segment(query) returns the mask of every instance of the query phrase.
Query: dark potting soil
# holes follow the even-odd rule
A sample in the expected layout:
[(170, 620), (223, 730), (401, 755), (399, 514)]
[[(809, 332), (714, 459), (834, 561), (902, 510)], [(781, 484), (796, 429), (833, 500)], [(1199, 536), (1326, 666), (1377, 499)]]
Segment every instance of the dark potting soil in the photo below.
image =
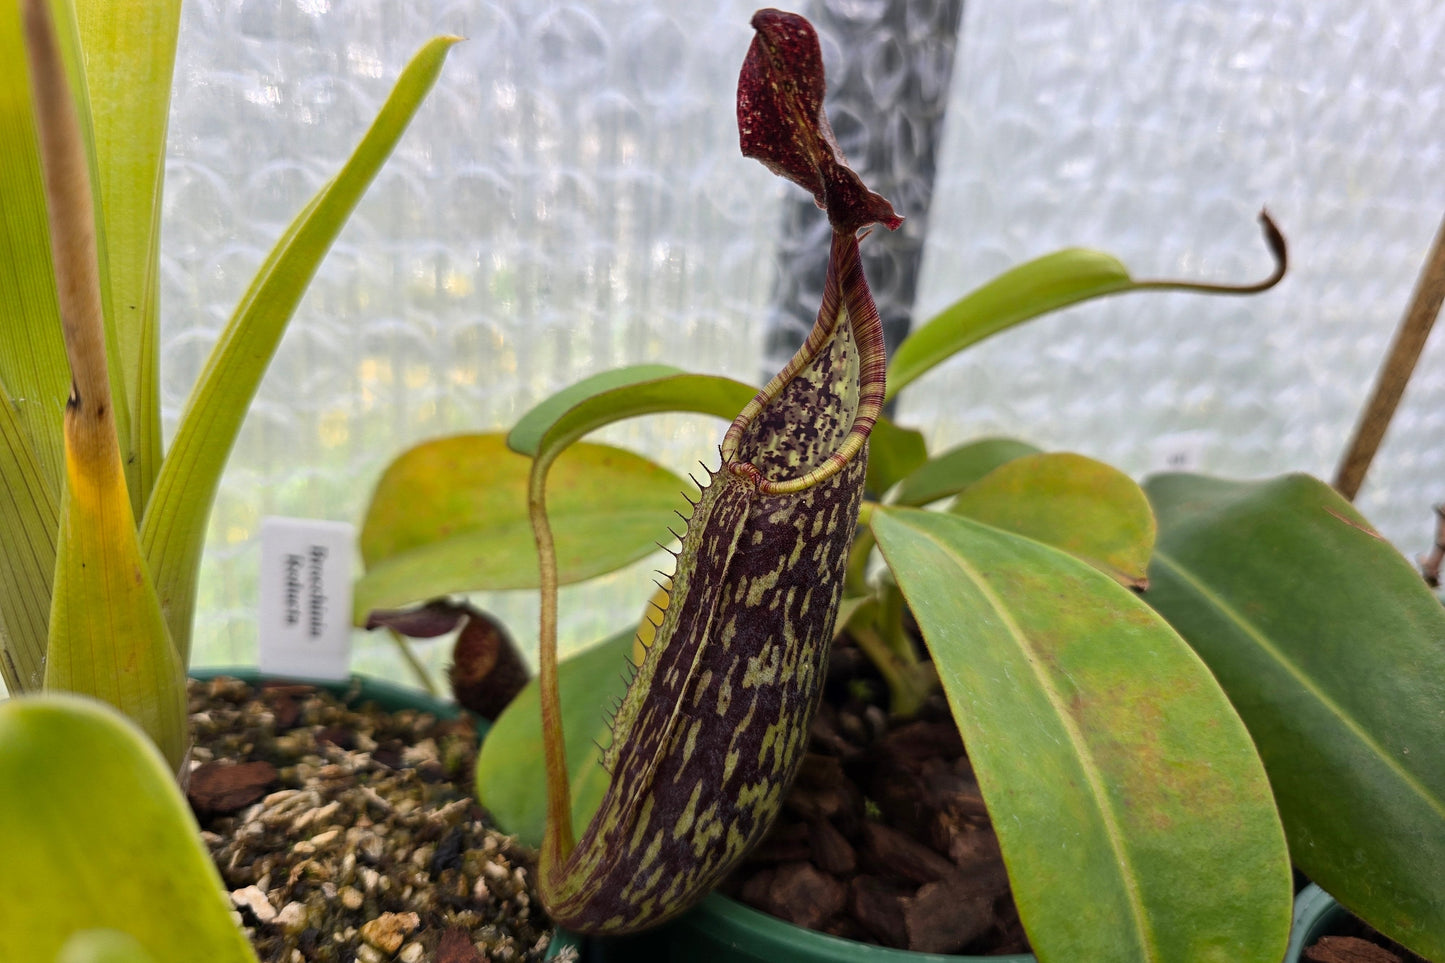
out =
[(549, 942), (550, 922), (527, 888), (535, 866), (533, 854), (490, 826), (470, 794), (478, 738), (469, 720), (443, 721), (418, 711), (382, 712), (368, 706), (353, 710), (326, 691), (304, 685), (253, 687), (233, 678), (190, 684), (190, 711), (196, 738), (188, 794), (241, 923), (264, 963), (470, 963), (542, 960)]
[(721, 888), (730, 896), (796, 924), (849, 939), (922, 952), (988, 955), (1030, 952), (1010, 891), (999, 847), (957, 730), (941, 695), (931, 700), (916, 720), (892, 724), (878, 703), (883, 697), (882, 684), (866, 657), (844, 638), (833, 647), (824, 701), (812, 728), (808, 754), (773, 831)]

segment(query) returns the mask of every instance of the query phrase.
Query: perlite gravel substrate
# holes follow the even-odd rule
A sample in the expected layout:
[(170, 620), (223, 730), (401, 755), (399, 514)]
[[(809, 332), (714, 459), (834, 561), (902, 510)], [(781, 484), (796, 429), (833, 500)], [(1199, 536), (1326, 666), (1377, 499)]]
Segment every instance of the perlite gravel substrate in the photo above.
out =
[(550, 924), (528, 886), (534, 867), (530, 853), (487, 824), (469, 792), (478, 737), (467, 721), (439, 721), (428, 713), (406, 710), (393, 713), (349, 709), (337, 698), (310, 686), (287, 685), (257, 689), (233, 678), (190, 684), (190, 710), (196, 737), (190, 795), (238, 917), (264, 963), (474, 963), (542, 960), (548, 944)]

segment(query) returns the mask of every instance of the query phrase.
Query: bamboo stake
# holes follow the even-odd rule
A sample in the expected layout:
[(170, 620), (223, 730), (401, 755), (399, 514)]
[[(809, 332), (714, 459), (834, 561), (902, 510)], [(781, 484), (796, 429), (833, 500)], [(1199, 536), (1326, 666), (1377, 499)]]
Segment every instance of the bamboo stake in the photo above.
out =
[(1410, 305), (1395, 335), (1375, 385), (1336, 473), (1334, 487), (1347, 499), (1353, 501), (1387, 430), (1445, 299), (1445, 221), (1442, 221), (1414, 291)]

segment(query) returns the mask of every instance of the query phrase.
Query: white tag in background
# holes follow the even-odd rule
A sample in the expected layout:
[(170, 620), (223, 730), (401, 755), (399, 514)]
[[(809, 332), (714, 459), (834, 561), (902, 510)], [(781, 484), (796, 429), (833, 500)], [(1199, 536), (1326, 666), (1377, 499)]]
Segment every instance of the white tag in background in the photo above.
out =
[(259, 669), (265, 674), (341, 681), (349, 676), (353, 559), (356, 532), (350, 523), (266, 516), (261, 523), (261, 558), (259, 639)]

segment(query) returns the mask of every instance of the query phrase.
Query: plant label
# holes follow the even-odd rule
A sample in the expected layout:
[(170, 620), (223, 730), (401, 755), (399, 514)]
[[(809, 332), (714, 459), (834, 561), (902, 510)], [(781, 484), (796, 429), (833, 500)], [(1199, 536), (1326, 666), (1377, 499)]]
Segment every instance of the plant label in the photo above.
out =
[(346, 679), (349, 674), (353, 562), (355, 531), (350, 523), (267, 516), (262, 522), (259, 639), (259, 667), (263, 673), (328, 680)]

